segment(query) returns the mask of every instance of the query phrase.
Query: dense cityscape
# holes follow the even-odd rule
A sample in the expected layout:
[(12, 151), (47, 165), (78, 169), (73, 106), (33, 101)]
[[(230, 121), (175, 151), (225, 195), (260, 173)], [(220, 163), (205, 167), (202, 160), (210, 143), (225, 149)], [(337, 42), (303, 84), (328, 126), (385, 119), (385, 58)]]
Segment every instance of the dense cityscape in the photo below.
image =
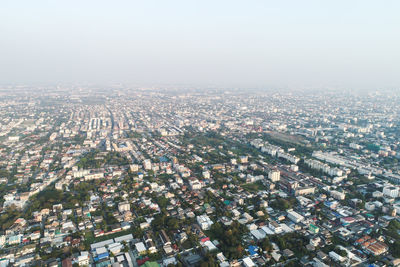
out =
[(400, 93), (395, 91), (354, 92), (350, 91), (270, 91), (260, 90), (176, 88), (140, 88), (117, 85), (107, 87), (62, 85), (53, 87), (7, 86), (0, 89), (0, 266), (122, 266), (126, 267), (189, 266), (317, 266), (400, 266)]

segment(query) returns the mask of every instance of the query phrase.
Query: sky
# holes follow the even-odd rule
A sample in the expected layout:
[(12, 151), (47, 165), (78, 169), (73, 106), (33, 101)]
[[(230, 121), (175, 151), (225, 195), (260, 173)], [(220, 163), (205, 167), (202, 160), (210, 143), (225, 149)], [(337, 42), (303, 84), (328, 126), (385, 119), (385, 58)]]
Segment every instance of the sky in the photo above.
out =
[(400, 0), (375, 1), (367, 0), (273, 0), (139, 0), (106, 0), (2, 0), (0, 4), (0, 83), (32, 84), (37, 83), (127, 83), (147, 85), (168, 84), (203, 86), (211, 85), (243, 88), (250, 87), (281, 88), (332, 88), (361, 89), (400, 88)]

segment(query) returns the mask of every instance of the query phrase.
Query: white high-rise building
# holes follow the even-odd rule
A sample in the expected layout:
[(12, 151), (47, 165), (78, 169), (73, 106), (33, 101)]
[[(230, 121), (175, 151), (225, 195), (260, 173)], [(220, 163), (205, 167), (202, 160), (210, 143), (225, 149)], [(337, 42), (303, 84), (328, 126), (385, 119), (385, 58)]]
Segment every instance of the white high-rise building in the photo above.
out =
[(280, 180), (280, 171), (278, 170), (271, 170), (270, 172), (269, 170), (268, 177), (272, 182), (276, 182)]
[(399, 188), (394, 186), (385, 186), (383, 189), (383, 194), (388, 197), (395, 198), (399, 196)]
[(145, 170), (151, 170), (152, 166), (151, 160), (149, 159), (145, 159), (143, 162), (143, 166)]

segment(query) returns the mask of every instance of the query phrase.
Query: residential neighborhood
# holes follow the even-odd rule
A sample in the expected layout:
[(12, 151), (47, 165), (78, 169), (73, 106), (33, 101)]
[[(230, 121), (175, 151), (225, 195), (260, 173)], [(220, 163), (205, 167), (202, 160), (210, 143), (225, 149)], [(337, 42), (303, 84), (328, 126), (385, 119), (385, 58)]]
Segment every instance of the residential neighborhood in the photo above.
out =
[(184, 91), (178, 90), (113, 88), (96, 94), (90, 88), (76, 87), (49, 90), (37, 87), (38, 95), (30, 95), (27, 88), (9, 88), (2, 89), (0, 107), (0, 266), (255, 266), (400, 266), (400, 219), (399, 116), (399, 95), (366, 94), (354, 96), (338, 93), (333, 97), (321, 94), (252, 92), (245, 94), (238, 91)]

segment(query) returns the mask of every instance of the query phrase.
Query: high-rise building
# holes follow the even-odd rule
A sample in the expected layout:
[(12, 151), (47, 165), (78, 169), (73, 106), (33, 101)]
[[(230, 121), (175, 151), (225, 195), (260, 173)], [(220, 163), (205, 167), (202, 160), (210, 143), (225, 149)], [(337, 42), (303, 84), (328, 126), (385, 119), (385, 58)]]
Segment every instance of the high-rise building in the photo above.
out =
[(275, 170), (277, 169), (269, 171), (268, 176), (269, 179), (273, 182), (278, 182), (280, 179), (280, 174), (279, 170)]
[(383, 188), (383, 194), (388, 197), (395, 198), (399, 196), (399, 188), (394, 186), (387, 186)]
[(143, 166), (145, 170), (149, 170), (153, 167), (152, 166), (150, 159), (145, 159), (143, 162)]

